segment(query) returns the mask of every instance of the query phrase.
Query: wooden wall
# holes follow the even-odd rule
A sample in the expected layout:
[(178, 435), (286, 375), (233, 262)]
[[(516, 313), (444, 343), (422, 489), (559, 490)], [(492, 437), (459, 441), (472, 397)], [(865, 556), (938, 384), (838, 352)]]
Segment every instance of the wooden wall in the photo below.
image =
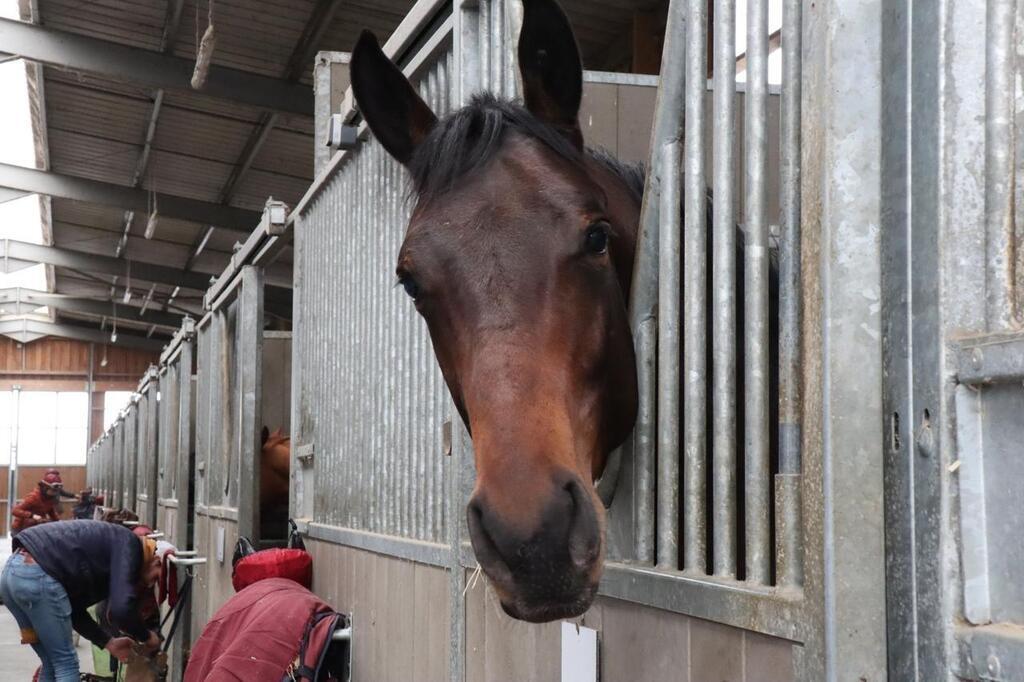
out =
[[(159, 358), (157, 353), (125, 348), (114, 345), (97, 344), (48, 336), (25, 345), (7, 337), (0, 337), (0, 390), (10, 390), (16, 385), (25, 390), (65, 391), (89, 391), (90, 377), (92, 384), (92, 413), (89, 420), (89, 442), (95, 441), (102, 433), (104, 410), (103, 392), (135, 390), (142, 376), (151, 364), (156, 364)], [(107, 359), (106, 367), (100, 366), (105, 350)]]
[[(32, 491), (43, 477), (49, 466), (19, 466), (16, 473), (17, 480), (15, 486), (15, 505)], [(86, 466), (58, 466), (66, 492), (77, 494), (86, 486)], [(0, 536), (4, 535), (9, 525), (9, 511), (4, 501), (7, 496), (8, 478), (8, 467), (3, 465), (0, 469), (0, 511), (3, 517), (0, 521)], [(72, 519), (72, 511), (75, 501), (70, 499), (63, 499), (58, 508), (61, 519)]]

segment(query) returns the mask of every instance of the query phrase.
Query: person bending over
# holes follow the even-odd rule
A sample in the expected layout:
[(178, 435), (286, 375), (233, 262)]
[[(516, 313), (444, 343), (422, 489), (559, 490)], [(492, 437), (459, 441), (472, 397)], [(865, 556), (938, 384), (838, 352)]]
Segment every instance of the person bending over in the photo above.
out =
[[(138, 537), (125, 527), (97, 521), (84, 520), (47, 523), (23, 530), (13, 541), (13, 552), (0, 575), (0, 594), (21, 629), (23, 643), (30, 643), (42, 662), (41, 682), (79, 682), (78, 658), (72, 640), (72, 629), (123, 662), (133, 649), (133, 640), (152, 652), (159, 647), (160, 639), (157, 633), (146, 628), (140, 616), (139, 586), (151, 587), (160, 575), (160, 561), (156, 554), (156, 543), (151, 539)], [(87, 613), (88, 607), (106, 599), (111, 624), (128, 636), (111, 637)]]

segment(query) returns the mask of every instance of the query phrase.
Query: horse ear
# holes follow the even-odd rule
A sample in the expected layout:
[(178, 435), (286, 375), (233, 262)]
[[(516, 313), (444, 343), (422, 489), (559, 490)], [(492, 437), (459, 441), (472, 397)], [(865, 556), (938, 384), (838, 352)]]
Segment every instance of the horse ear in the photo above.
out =
[(578, 121), (578, 116), (582, 95), (582, 64), (578, 46), (570, 23), (564, 12), (555, 0), (523, 0), (524, 13), (518, 48), (518, 58), (526, 107), (536, 117), (563, 131), (577, 147), (582, 148), (583, 140)]
[(404, 164), (408, 164), (416, 147), (420, 144), (437, 122), (437, 117), (398, 68), (386, 57), (373, 33), (364, 29), (352, 53), (350, 64), (351, 86), (360, 111), (379, 142), (395, 159)]
[(261, 445), (265, 445), (269, 438), (269, 430), (267, 426), (263, 426), (261, 432)]

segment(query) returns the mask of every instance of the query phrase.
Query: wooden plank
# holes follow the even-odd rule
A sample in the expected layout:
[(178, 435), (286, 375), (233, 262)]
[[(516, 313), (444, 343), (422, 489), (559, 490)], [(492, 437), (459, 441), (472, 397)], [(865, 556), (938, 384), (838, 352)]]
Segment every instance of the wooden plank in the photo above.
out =
[[(486, 610), (485, 597), (486, 587), (484, 583), (485, 579), (481, 576), (472, 587), (467, 589), (465, 598), (466, 620), (466, 663), (465, 668), (467, 680), (485, 680), (486, 649)], [(471, 583), (473, 571), (465, 571), (465, 578), (467, 586)]]
[(428, 565), (416, 564), (415, 568), (417, 640), (422, 642), (421, 653), (417, 652), (415, 659), (415, 669), (420, 679), (444, 680), (449, 678), (448, 654), (449, 650), (449, 630), (450, 626), (448, 572)]
[(628, 115), (619, 115), (617, 134), (618, 146), (616, 150), (617, 158), (630, 163), (647, 163), (656, 104), (657, 88), (643, 85), (618, 85), (618, 98), (621, 110), (628, 111)]
[(744, 682), (792, 682), (795, 678), (793, 658), (793, 643), (752, 632), (744, 632)]
[[(681, 673), (689, 668), (689, 653), (687, 647), (690, 618), (613, 599), (599, 599), (602, 610), (601, 649), (601, 679), (606, 682), (653, 682), (670, 679), (685, 679)], [(694, 682), (713, 678), (693, 677)]]
[(690, 630), (691, 680), (716, 680), (716, 682), (743, 682), (743, 631), (738, 629), (698, 619), (691, 619)]
[(386, 676), (379, 679), (410, 680), (422, 675), (426, 679), (430, 679), (423, 670), (414, 668), (414, 642), (425, 636), (428, 630), (426, 622), (415, 619), (414, 608), (416, 597), (416, 576), (415, 566), (412, 562), (381, 557), (380, 561), (386, 565), (388, 577), (385, 599), (388, 647), (380, 647), (386, 651)]
[(603, 147), (614, 155), (618, 154), (619, 103), (617, 86), (613, 84), (597, 83), (584, 83), (579, 119), (582, 134), (587, 145), (596, 148)]

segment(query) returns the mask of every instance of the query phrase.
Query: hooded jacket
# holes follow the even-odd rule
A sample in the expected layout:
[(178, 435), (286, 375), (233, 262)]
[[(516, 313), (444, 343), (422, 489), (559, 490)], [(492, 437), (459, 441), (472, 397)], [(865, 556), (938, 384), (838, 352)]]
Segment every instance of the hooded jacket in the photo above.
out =
[(70, 600), (72, 625), (77, 632), (99, 647), (104, 647), (111, 637), (88, 615), (87, 608), (106, 599), (111, 623), (132, 638), (142, 642), (150, 636), (141, 618), (137, 590), (143, 564), (143, 541), (125, 527), (100, 521), (80, 520), (48, 523), (25, 529), (13, 539), (13, 548), (24, 548), (41, 568), (65, 588)]
[[(41, 523), (60, 520), (56, 510), (57, 498), (51, 498), (43, 494), (42, 490), (37, 486), (21, 502), (12, 509), (12, 515), (14, 519), (12, 523), (12, 530), (20, 531)], [(33, 515), (43, 516), (43, 521), (32, 520)]]

